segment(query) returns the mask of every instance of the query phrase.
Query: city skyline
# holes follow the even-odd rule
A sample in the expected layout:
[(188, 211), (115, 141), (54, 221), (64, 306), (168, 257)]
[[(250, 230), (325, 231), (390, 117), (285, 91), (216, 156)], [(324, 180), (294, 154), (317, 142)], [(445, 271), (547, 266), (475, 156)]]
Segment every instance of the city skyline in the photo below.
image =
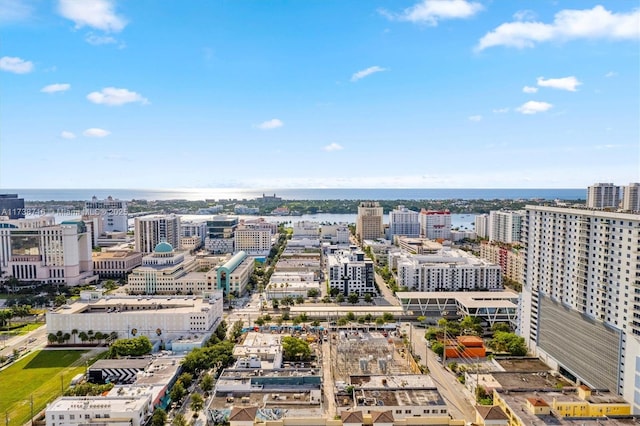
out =
[(586, 187), (596, 182), (628, 183), (640, 180), (640, 82), (640, 9), (625, 1), (504, 2), (451, 0), (345, 2), (333, 1), (283, 2), (129, 2), (108, 0), (39, 2), (0, 0), (0, 29), (4, 38), (0, 59), (1, 115), (0, 188), (257, 188), (553, 188)]

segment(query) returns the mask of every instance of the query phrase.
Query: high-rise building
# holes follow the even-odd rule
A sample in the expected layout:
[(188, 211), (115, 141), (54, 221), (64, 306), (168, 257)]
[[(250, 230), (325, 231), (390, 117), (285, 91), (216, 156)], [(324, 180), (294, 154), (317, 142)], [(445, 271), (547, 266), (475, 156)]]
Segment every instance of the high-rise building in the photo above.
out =
[(115, 199), (109, 196), (104, 200), (98, 200), (98, 198), (94, 196), (91, 201), (85, 202), (85, 214), (90, 215), (95, 215), (99, 216), (102, 222), (102, 231), (106, 233), (109, 232), (127, 232), (128, 228), (128, 215), (126, 202), (121, 200)]
[(356, 236), (360, 241), (369, 240), (375, 240), (384, 237), (383, 218), (383, 209), (378, 202), (361, 202), (358, 208), (358, 213), (356, 225)]
[(238, 218), (224, 215), (219, 215), (206, 222), (207, 230), (207, 234), (205, 240), (205, 247), (211, 252), (215, 254), (234, 253), (235, 232), (238, 225)]
[(587, 198), (586, 207), (591, 208), (599, 209), (602, 208), (617, 208), (620, 203), (620, 187), (615, 185), (612, 183), (596, 183), (588, 187), (587, 192)]
[(161, 242), (167, 242), (173, 247), (180, 247), (180, 238), (181, 234), (180, 223), (180, 217), (174, 214), (168, 215), (150, 215), (135, 218), (134, 223), (135, 231), (135, 250), (144, 253), (152, 253), (157, 245)]
[(524, 211), (491, 211), (489, 214), (489, 230), (488, 228), (489, 240), (492, 242), (499, 242), (511, 244), (520, 242), (521, 236), (522, 221), (524, 216)]
[(444, 240), (451, 240), (451, 214), (449, 210), (438, 211), (422, 209), (419, 216), (420, 228), (420, 235), (426, 238), (437, 240), (437, 239)]
[(420, 233), (419, 213), (415, 211), (410, 210), (404, 206), (400, 205), (389, 213), (389, 238), (392, 242), (395, 236), (419, 237)]
[(373, 261), (365, 256), (364, 252), (353, 249), (348, 250), (339, 250), (327, 256), (327, 262), (329, 285), (331, 289), (338, 289), (340, 293), (346, 296), (351, 293), (355, 293), (359, 295), (372, 294), (377, 295), (374, 276), (374, 266)]
[(623, 198), (622, 209), (626, 211), (640, 212), (640, 183), (631, 183), (623, 188)]
[(527, 206), (525, 223), (522, 240), (525, 246), (525, 274), (522, 298), (520, 331), (534, 353), (565, 376), (596, 389), (607, 389), (622, 396), (634, 405), (634, 412), (640, 415), (640, 297), (640, 215), (593, 210), (538, 206)]
[(2, 279), (13, 277), (21, 281), (28, 281), (52, 284), (63, 284), (72, 285), (87, 284), (98, 277), (93, 274), (91, 234), (83, 221), (65, 221), (56, 225), (54, 216), (41, 216), (43, 217), (0, 221), (0, 267)]
[(23, 197), (19, 199), (17, 194), (0, 194), (0, 216), (5, 216), (11, 219), (19, 219), (25, 217), (25, 206)]
[(478, 238), (489, 238), (489, 215), (487, 214), (476, 215), (474, 223), (475, 225), (475, 230)]

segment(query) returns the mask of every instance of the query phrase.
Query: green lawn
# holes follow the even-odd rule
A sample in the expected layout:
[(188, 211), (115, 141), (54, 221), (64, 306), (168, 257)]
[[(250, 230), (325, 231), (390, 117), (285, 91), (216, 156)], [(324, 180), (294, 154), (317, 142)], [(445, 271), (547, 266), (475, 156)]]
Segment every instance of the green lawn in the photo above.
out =
[[(76, 375), (85, 371), (85, 366), (83, 362), (78, 362), (81, 355), (87, 351), (56, 350), (54, 351), (38, 351), (31, 353), (20, 359), (9, 367), (0, 372), (0, 413), (8, 413), (9, 419), (9, 426), (22, 426), (29, 420), (31, 411), (30, 398), (33, 397), (33, 407), (34, 413), (40, 412), (47, 404), (62, 393), (62, 389), (68, 387), (72, 378)], [(79, 366), (72, 366), (75, 362)]]

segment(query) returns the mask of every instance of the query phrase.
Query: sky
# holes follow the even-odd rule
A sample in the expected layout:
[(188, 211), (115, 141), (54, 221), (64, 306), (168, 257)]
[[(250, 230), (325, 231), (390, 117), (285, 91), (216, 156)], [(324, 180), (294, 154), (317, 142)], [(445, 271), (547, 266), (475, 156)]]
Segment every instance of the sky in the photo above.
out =
[(0, 0), (0, 188), (581, 188), (600, 181), (623, 185), (640, 180), (640, 1), (453, 0), (200, 0)]

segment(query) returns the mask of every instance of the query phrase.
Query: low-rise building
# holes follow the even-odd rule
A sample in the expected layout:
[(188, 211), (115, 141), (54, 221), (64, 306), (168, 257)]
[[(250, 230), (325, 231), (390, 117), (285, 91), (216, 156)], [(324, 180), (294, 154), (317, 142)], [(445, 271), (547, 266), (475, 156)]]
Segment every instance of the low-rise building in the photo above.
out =
[(234, 294), (237, 296), (245, 294), (249, 280), (254, 269), (254, 259), (250, 257), (244, 252), (240, 251), (233, 256), (226, 262), (222, 265), (216, 268), (217, 289), (222, 290), (225, 295)]
[(413, 291), (450, 291), (499, 290), (503, 289), (502, 280), (502, 275), (500, 266), (478, 258), (464, 251), (445, 248), (436, 254), (430, 255), (417, 255), (401, 254), (397, 262), (397, 282), (399, 287), (405, 287)]
[(162, 297), (158, 296), (137, 297), (133, 296), (110, 296), (73, 303), (69, 308), (48, 312), (46, 316), (46, 327), (48, 335), (59, 332), (79, 337), (81, 332), (98, 331), (120, 338), (129, 338), (137, 336), (146, 336), (153, 340), (170, 341), (184, 335), (210, 335), (222, 319), (222, 295), (217, 292), (202, 297), (188, 296)]
[(320, 283), (313, 272), (276, 272), (272, 274), (269, 282), (265, 288), (265, 294), (268, 299), (281, 299), (288, 296), (293, 298), (302, 297), (306, 298), (309, 291), (314, 289), (319, 296), (320, 292)]
[(480, 257), (487, 260), (492, 263), (500, 265), (503, 276), (521, 284), (524, 282), (524, 251), (517, 247), (501, 244), (494, 244), (484, 241), (480, 244)]
[(139, 252), (121, 250), (115, 251), (92, 252), (92, 257), (94, 273), (98, 274), (101, 279), (117, 279), (126, 278), (129, 273), (135, 268), (141, 265), (143, 254)]
[(114, 397), (93, 396), (77, 397), (60, 397), (47, 406), (45, 413), (46, 426), (74, 426), (107, 424), (113, 426), (143, 426), (149, 419), (153, 411), (150, 393), (131, 397), (118, 396)]

